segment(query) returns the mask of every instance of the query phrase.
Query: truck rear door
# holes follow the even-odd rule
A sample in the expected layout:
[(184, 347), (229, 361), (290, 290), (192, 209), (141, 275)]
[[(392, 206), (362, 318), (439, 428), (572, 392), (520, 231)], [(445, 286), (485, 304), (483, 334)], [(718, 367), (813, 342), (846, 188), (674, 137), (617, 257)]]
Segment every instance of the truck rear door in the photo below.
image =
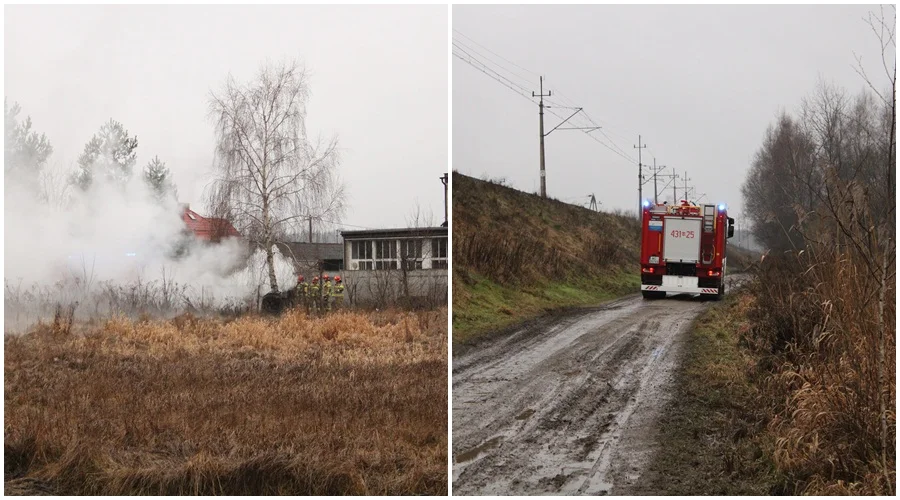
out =
[(664, 238), (663, 245), (663, 257), (665, 262), (699, 263), (700, 252), (701, 218), (687, 218), (675, 216), (670, 216), (665, 218), (663, 233)]

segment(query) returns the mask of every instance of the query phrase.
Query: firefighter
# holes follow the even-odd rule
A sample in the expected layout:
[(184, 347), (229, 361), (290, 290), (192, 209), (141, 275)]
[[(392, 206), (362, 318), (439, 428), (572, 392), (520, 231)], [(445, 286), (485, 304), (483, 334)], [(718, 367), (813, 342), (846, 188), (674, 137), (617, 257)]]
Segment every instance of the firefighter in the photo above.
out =
[(335, 276), (334, 280), (335, 284), (333, 289), (334, 305), (335, 310), (340, 310), (343, 305), (343, 300), (344, 286), (340, 276)]
[(308, 310), (307, 304), (308, 288), (308, 283), (306, 283), (303, 275), (298, 275), (297, 280), (297, 284), (294, 290), (293, 299), (294, 297), (294, 305)]
[(309, 306), (311, 313), (317, 313), (319, 309), (320, 289), (319, 284), (319, 280), (318, 276), (314, 276), (312, 282), (312, 283), (309, 287), (308, 299), (309, 301)]
[(323, 277), (324, 281), (323, 286), (323, 309), (330, 312), (331, 308), (332, 286), (331, 279), (328, 274), (324, 274)]

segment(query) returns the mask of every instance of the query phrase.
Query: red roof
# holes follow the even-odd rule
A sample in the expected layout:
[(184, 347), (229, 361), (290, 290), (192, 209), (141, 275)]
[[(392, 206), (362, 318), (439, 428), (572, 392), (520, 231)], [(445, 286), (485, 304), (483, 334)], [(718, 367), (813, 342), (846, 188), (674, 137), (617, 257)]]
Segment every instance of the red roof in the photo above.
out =
[(218, 218), (208, 218), (202, 216), (185, 206), (182, 215), (182, 219), (189, 230), (191, 230), (196, 237), (206, 240), (217, 241), (225, 237), (240, 237), (240, 234), (231, 223), (224, 219)]

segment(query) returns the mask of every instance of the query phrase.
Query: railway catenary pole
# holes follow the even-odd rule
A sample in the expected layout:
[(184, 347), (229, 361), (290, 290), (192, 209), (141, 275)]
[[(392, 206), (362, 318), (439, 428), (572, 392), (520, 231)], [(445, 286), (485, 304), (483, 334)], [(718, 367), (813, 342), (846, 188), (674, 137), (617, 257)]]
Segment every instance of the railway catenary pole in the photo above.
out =
[(639, 193), (638, 211), (637, 213), (638, 219), (641, 219), (642, 199), (642, 167), (641, 150), (647, 147), (647, 144), (642, 144), (641, 140), (641, 136), (639, 135), (638, 145), (633, 146), (633, 148), (637, 148), (639, 153), (638, 183)]
[(536, 95), (533, 91), (531, 96), (540, 98), (539, 105), (539, 119), (540, 123), (539, 127), (540, 139), (540, 170), (541, 192), (541, 197), (546, 199), (546, 175), (545, 170), (544, 123), (544, 108), (543, 97), (548, 97), (552, 96), (552, 91), (548, 90), (547, 95), (543, 94), (543, 87), (542, 82), (543, 78), (541, 75), (540, 80), (540, 93)]
[(654, 171), (653, 177), (654, 183), (654, 204), (658, 203), (657, 179), (657, 172), (656, 159), (654, 156), (654, 163), (653, 167)]
[(678, 204), (677, 199), (676, 186), (677, 188), (677, 174), (673, 180), (673, 204), (677, 205)]

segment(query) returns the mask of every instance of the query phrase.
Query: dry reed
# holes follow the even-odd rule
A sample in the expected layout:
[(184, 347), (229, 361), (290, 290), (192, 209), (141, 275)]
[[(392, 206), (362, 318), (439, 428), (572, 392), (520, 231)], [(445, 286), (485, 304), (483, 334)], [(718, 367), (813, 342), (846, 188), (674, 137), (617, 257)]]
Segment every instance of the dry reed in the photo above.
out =
[(315, 320), (294, 312), (277, 319), (247, 316), (232, 320), (200, 319), (186, 314), (169, 321), (111, 319), (98, 326), (80, 325), (63, 329), (53, 324), (40, 325), (26, 335), (5, 337), (5, 473), (8, 491), (10, 480), (39, 482), (62, 494), (446, 494), (447, 406), (447, 331), (445, 309), (427, 312), (339, 313)]

